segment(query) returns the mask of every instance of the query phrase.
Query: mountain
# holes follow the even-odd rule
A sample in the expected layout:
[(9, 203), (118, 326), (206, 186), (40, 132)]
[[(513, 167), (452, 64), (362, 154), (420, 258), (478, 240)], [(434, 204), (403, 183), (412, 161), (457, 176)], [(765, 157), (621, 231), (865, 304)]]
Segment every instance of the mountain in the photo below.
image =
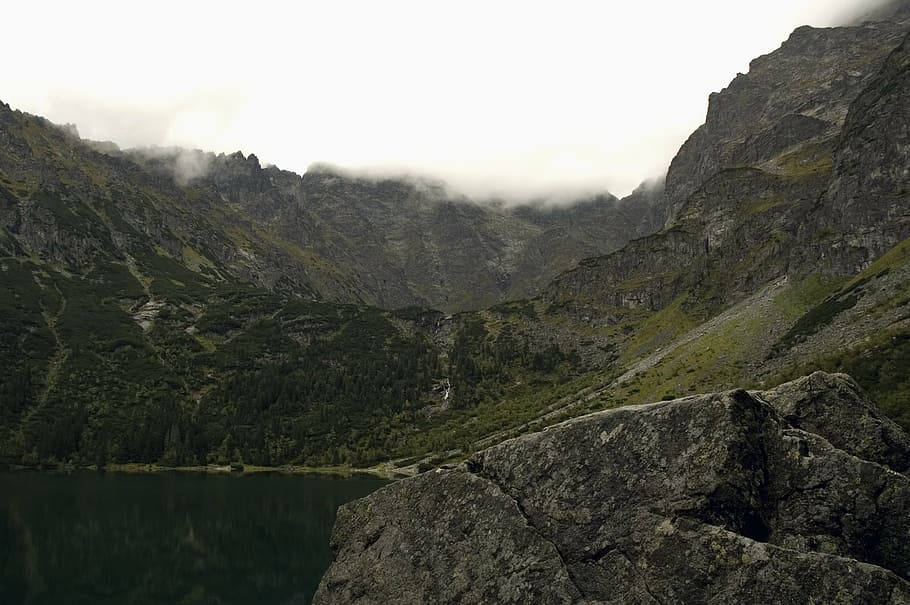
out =
[(124, 462), (384, 465), (409, 473), (589, 411), (741, 386), (758, 389), (819, 368), (850, 373), (900, 426), (910, 427), (906, 370), (910, 361), (910, 189), (907, 13), (896, 3), (882, 20), (835, 28), (802, 28), (710, 99), (706, 122), (683, 144), (662, 184), (641, 188), (623, 201), (606, 195), (560, 207), (473, 203), (423, 179), (362, 179), (317, 166), (302, 176), (261, 165), (256, 157), (177, 150), (120, 150), (109, 144), (81, 141), (72, 129), (0, 107), (0, 287), (11, 294), (0, 300), (0, 461), (19, 464)]
[[(646, 317), (624, 349), (626, 377), (650, 397), (766, 379), (794, 364), (809, 366), (845, 364), (858, 371), (867, 355), (889, 367), (903, 357), (906, 334), (906, 239), (910, 235), (907, 142), (907, 20), (828, 29), (799, 28), (779, 50), (754, 62), (749, 74), (738, 76), (728, 88), (712, 97), (706, 123), (684, 144), (668, 172), (666, 189), (667, 225), (658, 233), (633, 241), (616, 253), (587, 260), (555, 279), (543, 296), (554, 304), (575, 304), (636, 310)], [(610, 398), (619, 402), (630, 393), (616, 388)]]
[(563, 205), (529, 204), (510, 207), (500, 200), (481, 203), (449, 191), (443, 183), (416, 178), (370, 178), (351, 176), (327, 166), (314, 166), (302, 176), (270, 166), (263, 169), (255, 155), (220, 155), (179, 149), (111, 150), (106, 151), (130, 160), (160, 178), (174, 177), (196, 196), (230, 208), (235, 220), (246, 222), (244, 232), (250, 243), (266, 250), (266, 265), (247, 272), (246, 277), (264, 287), (308, 294), (309, 286), (325, 301), (363, 303), (386, 308), (422, 305), (451, 312), (480, 308), (538, 292), (548, 280), (585, 257), (618, 249), (635, 233), (654, 228), (645, 215), (649, 208), (642, 204), (623, 204), (607, 193)]
[(427, 406), (450, 407), (442, 384), (458, 381), (458, 407), (479, 399), (477, 383), (506, 381), (503, 364), (513, 364), (520, 385), (525, 374), (550, 374), (565, 355), (548, 345), (517, 336), (501, 340), (499, 361), (475, 333), (475, 318), (446, 318), (442, 313), (414, 307), (392, 312), (366, 306), (363, 301), (395, 308), (429, 300), (448, 310), (501, 299), (508, 291), (536, 288), (553, 273), (594, 250), (614, 249), (646, 221), (639, 209), (603, 195), (568, 207), (495, 207), (448, 196), (440, 186), (415, 181), (354, 179), (321, 169), (300, 176), (260, 165), (255, 156), (206, 154), (179, 150), (121, 151), (114, 146), (82, 141), (72, 129), (0, 106), (0, 285), (11, 294), (0, 303), (3, 338), (0, 342), (0, 459), (30, 462), (45, 460), (202, 462), (240, 457), (261, 463), (312, 462), (375, 458), (378, 452), (411, 451), (398, 433), (375, 434), (376, 422), (394, 419), (413, 439), (423, 439), (415, 426), (425, 421)]
[[(303, 176), (261, 165), (255, 155), (222, 155), (177, 149), (119, 150), (115, 145), (81, 141), (73, 131), (0, 105), (3, 142), (0, 165), (6, 184), (29, 196), (36, 187), (70, 196), (84, 204), (89, 198), (108, 199), (128, 228), (144, 234), (170, 258), (193, 271), (199, 262), (216, 268), (224, 278), (241, 279), (269, 289), (310, 298), (345, 303), (361, 303), (390, 308), (419, 304), (451, 312), (482, 307), (537, 292), (550, 278), (587, 256), (619, 249), (634, 233), (649, 228), (643, 204), (622, 204), (608, 193), (577, 201), (569, 206), (482, 204), (448, 192), (442, 184), (416, 179), (368, 179), (345, 176), (331, 169), (316, 167)], [(20, 248), (38, 257), (79, 265), (88, 259), (88, 250), (45, 249), (46, 243), (31, 238), (29, 210), (14, 204), (7, 222)], [(67, 236), (65, 223), (50, 226), (73, 246), (80, 235)], [(148, 212), (163, 215), (158, 225), (149, 225)], [(109, 252), (116, 255), (122, 242), (115, 240)]]
[(889, 53), (900, 43), (906, 32), (906, 22), (868, 22), (858, 26), (819, 29), (808, 27), (799, 27), (777, 51), (751, 61), (748, 74), (739, 74), (723, 91), (710, 95), (706, 123), (698, 128), (683, 145), (671, 163), (666, 180), (666, 189), (670, 205), (666, 224), (671, 225), (681, 214), (687, 198), (709, 178), (727, 169), (750, 166), (785, 174), (809, 167), (808, 157), (790, 157), (791, 162), (802, 162), (794, 166), (781, 165), (780, 161), (787, 154), (815, 143), (822, 147), (839, 134), (851, 104), (868, 85)]

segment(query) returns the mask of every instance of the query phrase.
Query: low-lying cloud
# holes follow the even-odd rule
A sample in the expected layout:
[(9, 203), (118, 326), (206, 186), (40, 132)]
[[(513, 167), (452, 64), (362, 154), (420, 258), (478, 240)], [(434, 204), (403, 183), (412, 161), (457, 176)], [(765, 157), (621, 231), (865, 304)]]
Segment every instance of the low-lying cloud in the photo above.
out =
[(174, 172), (175, 180), (178, 184), (185, 185), (198, 178), (205, 176), (210, 170), (213, 159), (212, 155), (203, 153), (182, 150), (176, 157), (174, 165)]
[(155, 169), (168, 171), (177, 185), (186, 186), (195, 180), (206, 176), (210, 171), (216, 157), (214, 153), (196, 149), (192, 150), (178, 147), (161, 147), (154, 146), (128, 149), (124, 153), (131, 156), (140, 158), (152, 164)]
[[(5, 16), (10, 23), (42, 23), (42, 44), (36, 45), (28, 28), (10, 28), (0, 40), (2, 56), (15, 57), (0, 72), (0, 96), (15, 107), (63, 123), (76, 123), (85, 138), (114, 141), (122, 147), (173, 146), (230, 153), (240, 148), (284, 169), (302, 173), (314, 162), (327, 162), (365, 174), (394, 176), (404, 173), (441, 179), (472, 198), (558, 201), (606, 191), (622, 196), (643, 181), (663, 174), (680, 144), (704, 119), (708, 94), (722, 88), (755, 57), (773, 50), (800, 24), (825, 26), (874, 14), (885, 3), (860, 0), (767, 0), (760, 4), (710, 0), (658, 3), (593, 3), (569, 0), (559, 6), (520, 2), (439, 4), (408, 0), (392, 3), (356, 2), (294, 4), (268, 0), (255, 6), (201, 0), (191, 3), (162, 0), (155, 12), (91, 1), (52, 5), (36, 0), (10, 5)], [(187, 183), (205, 172), (205, 161), (192, 154), (174, 158), (175, 179)], [(170, 40), (192, 40), (197, 53), (160, 39), (164, 31)]]

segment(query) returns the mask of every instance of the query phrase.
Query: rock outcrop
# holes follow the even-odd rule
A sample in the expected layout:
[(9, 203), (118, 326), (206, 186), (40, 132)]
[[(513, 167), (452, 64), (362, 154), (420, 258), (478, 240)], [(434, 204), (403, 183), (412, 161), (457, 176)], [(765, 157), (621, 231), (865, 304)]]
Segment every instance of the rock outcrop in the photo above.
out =
[(738, 74), (726, 89), (711, 95), (706, 120), (681, 147), (668, 169), (660, 206), (665, 229), (631, 242), (607, 256), (589, 258), (555, 278), (542, 296), (555, 302), (570, 298), (607, 301), (609, 305), (660, 310), (686, 292), (706, 318), (781, 276), (820, 272), (840, 276), (854, 275), (910, 234), (908, 210), (908, 108), (904, 100), (910, 89), (907, 2), (901, 2), (877, 14), (881, 21), (836, 28), (799, 27), (780, 48), (751, 62), (748, 74)]
[(851, 104), (870, 83), (890, 51), (900, 44), (908, 26), (895, 14), (891, 20), (848, 27), (832, 28), (799, 27), (779, 49), (752, 61), (748, 74), (739, 74), (722, 92), (711, 94), (705, 124), (698, 128), (683, 145), (669, 167), (666, 188), (669, 203), (667, 225), (671, 225), (684, 210), (686, 199), (709, 177), (727, 168), (751, 165), (770, 159), (795, 146), (836, 136), (844, 122)]
[(816, 372), (811, 375), (779, 386), (758, 395), (772, 404), (777, 412), (793, 427), (817, 434), (826, 439), (834, 446), (854, 456), (886, 466), (897, 472), (906, 474), (910, 469), (910, 437), (893, 422), (882, 416), (864, 394), (859, 386), (847, 375)]
[(340, 509), (333, 535), (334, 562), (323, 579), (314, 602), (324, 605), (345, 603), (910, 603), (910, 481), (905, 474), (910, 458), (907, 435), (881, 417), (848, 376), (819, 373), (765, 392), (731, 391), (596, 413), (482, 451), (457, 468), (438, 470), (396, 483)]
[(846, 267), (862, 267), (910, 235), (910, 140), (910, 105), (906, 101), (910, 88), (910, 35), (888, 57), (879, 72), (864, 91), (851, 105), (834, 158), (834, 178), (816, 217), (812, 217), (809, 224), (816, 224), (818, 230), (827, 229), (850, 234), (834, 253)]

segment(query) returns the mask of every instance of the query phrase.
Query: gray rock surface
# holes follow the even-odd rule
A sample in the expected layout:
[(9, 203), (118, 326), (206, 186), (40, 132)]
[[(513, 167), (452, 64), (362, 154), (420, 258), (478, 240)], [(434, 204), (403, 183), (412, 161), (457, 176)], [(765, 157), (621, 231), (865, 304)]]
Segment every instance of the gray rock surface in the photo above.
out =
[(848, 375), (816, 372), (811, 375), (760, 393), (761, 397), (773, 405), (776, 410), (791, 426), (822, 436), (834, 446), (852, 455), (887, 466), (896, 472), (907, 473), (910, 468), (910, 437), (891, 420), (881, 415), (856, 382)]
[(820, 211), (818, 223), (821, 227), (842, 231), (851, 234), (837, 253), (858, 266), (864, 266), (896, 244), (910, 235), (910, 105), (906, 101), (910, 92), (910, 37), (905, 37), (902, 43), (889, 54), (882, 67), (863, 92), (851, 105), (834, 159), (835, 176)]
[(848, 376), (816, 374), (760, 394), (732, 391), (592, 414), (482, 451), (457, 469), (435, 471), (388, 486), (369, 497), (342, 507), (333, 535), (334, 562), (323, 579), (315, 603), (347, 603), (910, 603), (910, 480), (880, 462), (900, 468), (906, 460), (906, 435), (882, 421)]
[(671, 163), (666, 180), (668, 203), (667, 227), (671, 225), (684, 210), (687, 197), (712, 175), (726, 168), (741, 166), (741, 162), (769, 158), (789, 145), (815, 139), (820, 140), (837, 133), (846, 118), (850, 104), (866, 87), (875, 75), (890, 51), (898, 45), (906, 32), (906, 24), (900, 15), (892, 15), (893, 20), (839, 28), (799, 27), (778, 50), (752, 60), (747, 74), (739, 74), (722, 92), (711, 94), (705, 123), (690, 136)]
[(706, 319), (776, 279), (810, 273), (852, 277), (910, 234), (910, 111), (905, 100), (910, 92), (910, 22), (899, 20), (836, 28), (798, 28), (779, 49), (750, 63), (749, 73), (738, 75), (724, 91), (711, 95), (706, 120), (682, 146), (668, 169), (661, 208), (666, 228), (630, 243), (609, 255), (584, 259), (573, 269), (558, 275), (541, 295), (548, 300), (584, 299), (622, 307), (661, 310), (684, 294), (693, 303), (687, 311)]

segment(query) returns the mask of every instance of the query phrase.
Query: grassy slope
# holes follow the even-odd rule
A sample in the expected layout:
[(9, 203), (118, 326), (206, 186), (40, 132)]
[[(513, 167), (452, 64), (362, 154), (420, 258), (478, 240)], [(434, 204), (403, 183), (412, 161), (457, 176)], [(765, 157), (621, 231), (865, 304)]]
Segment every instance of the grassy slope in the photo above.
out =
[[(861, 273), (850, 279), (831, 279), (816, 274), (770, 286), (710, 321), (695, 327), (676, 302), (644, 322), (623, 359), (629, 372), (606, 388), (597, 401), (578, 411), (586, 411), (735, 387), (762, 388), (818, 370), (849, 372), (869, 391), (885, 413), (910, 430), (910, 382), (905, 371), (910, 364), (910, 260), (910, 239), (888, 252)], [(660, 337), (675, 333), (679, 336), (671, 341)], [(652, 346), (638, 347), (640, 342), (650, 342)]]

